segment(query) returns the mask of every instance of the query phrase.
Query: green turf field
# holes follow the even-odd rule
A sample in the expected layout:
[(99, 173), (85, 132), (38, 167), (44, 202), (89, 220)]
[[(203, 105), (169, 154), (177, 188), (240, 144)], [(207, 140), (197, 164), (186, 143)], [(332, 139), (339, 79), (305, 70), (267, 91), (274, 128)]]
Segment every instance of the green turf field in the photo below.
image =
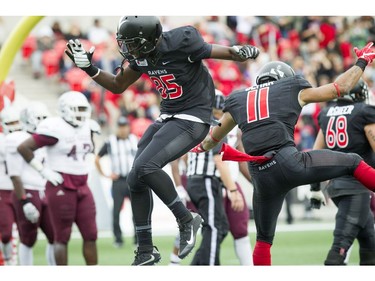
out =
[[(332, 238), (332, 230), (326, 230), (322, 231), (309, 231), (277, 232), (272, 249), (272, 261), (273, 265), (322, 265), (331, 244)], [(112, 244), (112, 238), (98, 238), (98, 247), (99, 265), (130, 265), (134, 258), (134, 248), (131, 237), (125, 237), (125, 244), (123, 248), (114, 248)], [(162, 256), (162, 260), (159, 265), (169, 265), (169, 256), (172, 249), (174, 238), (173, 236), (155, 236), (154, 243), (159, 249)], [(232, 235), (228, 235), (222, 244), (221, 255), (221, 261), (222, 265), (240, 265), (234, 252)], [(69, 245), (69, 265), (84, 265), (84, 262), (81, 251), (82, 243), (80, 239), (72, 239)], [(34, 265), (46, 265), (44, 253), (45, 249), (45, 240), (39, 240), (34, 248)], [(359, 262), (357, 241), (355, 243), (350, 260), (349, 265), (358, 265)], [(181, 264), (188, 265), (194, 254), (190, 254)], [(255, 243), (255, 233), (250, 233), (252, 247)], [(198, 246), (200, 241), (198, 239)]]

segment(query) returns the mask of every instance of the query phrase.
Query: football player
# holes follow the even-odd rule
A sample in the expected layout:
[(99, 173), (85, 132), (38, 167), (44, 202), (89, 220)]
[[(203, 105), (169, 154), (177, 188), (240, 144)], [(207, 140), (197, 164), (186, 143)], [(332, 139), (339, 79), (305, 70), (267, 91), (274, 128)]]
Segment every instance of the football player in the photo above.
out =
[[(375, 168), (375, 106), (367, 105), (368, 97), (368, 84), (361, 78), (354, 87), (345, 96), (330, 104), (321, 111), (318, 118), (320, 128), (313, 149), (322, 149), (326, 148), (336, 151), (352, 153), (356, 153), (362, 157), (364, 161)], [(328, 194), (337, 207), (336, 222), (335, 226), (333, 243), (324, 262), (325, 265), (344, 265), (348, 251), (356, 238), (358, 240), (359, 250), (360, 265), (375, 265), (375, 242), (374, 219), (370, 206), (371, 196), (372, 192), (365, 188), (360, 182), (350, 175), (348, 175), (331, 179), (326, 188)], [(311, 185), (312, 193), (314, 194), (320, 191), (320, 183)], [(320, 200), (314, 200), (318, 205), (315, 207), (320, 207)]]
[(134, 163), (133, 168), (128, 177), (128, 183), (131, 191), (132, 209), (135, 221), (138, 244), (137, 252), (133, 265), (152, 265), (160, 260), (160, 254), (153, 245), (151, 220), (153, 205), (152, 190), (173, 213), (179, 226), (180, 236), (179, 258), (184, 258), (189, 254), (195, 245), (197, 232), (200, 227), (202, 220), (198, 214), (192, 213), (184, 206), (177, 194), (172, 180), (162, 168), (167, 164), (183, 155), (200, 142), (208, 132), (212, 116), (212, 109), (215, 92), (213, 80), (202, 60), (211, 58), (243, 62), (249, 59), (255, 59), (260, 51), (255, 47), (250, 45), (229, 47), (206, 43), (197, 29), (191, 26), (185, 26), (163, 32), (159, 18), (154, 16), (125, 16), (120, 18), (117, 28), (116, 37), (120, 51), (128, 65), (124, 67), (115, 75), (97, 68), (91, 63), (94, 47), (87, 52), (82, 46), (79, 40), (69, 41), (67, 45), (66, 54), (74, 61), (75, 65), (83, 70), (100, 85), (114, 93), (121, 94), (144, 74), (148, 75), (161, 95), (161, 113), (158, 119), (147, 129), (139, 143), (139, 148)]
[[(42, 102), (33, 102), (28, 104), (27, 108), (21, 111), (20, 120), (24, 128), (22, 131), (20, 126), (20, 128), (6, 135), (6, 161), (8, 168), (8, 172), (13, 184), (14, 190), (12, 197), (13, 204), (16, 212), (16, 219), (20, 238), (19, 253), (19, 265), (33, 265), (33, 247), (36, 242), (38, 233), (39, 226), (47, 238), (46, 258), (49, 265), (56, 265), (53, 250), (53, 233), (52, 224), (48, 212), (48, 205), (44, 195), (45, 183), (45, 179), (29, 165), (25, 161), (20, 155), (17, 150), (17, 146), (29, 137), (34, 133), (39, 122), (45, 119), (49, 114), (47, 107)], [(45, 148), (35, 150), (35, 158), (43, 163), (45, 156)]]
[[(83, 239), (83, 255), (87, 265), (97, 265), (97, 250), (96, 243), (97, 237), (96, 208), (93, 196), (87, 182), (90, 165), (86, 160), (87, 155), (93, 152), (94, 145), (92, 123), (90, 119), (91, 107), (86, 97), (81, 92), (69, 91), (64, 93), (59, 97), (58, 106), (59, 116), (47, 118), (39, 124), (35, 133), (18, 146), (18, 150), (24, 159), (47, 180), (45, 191), (47, 200), (49, 204), (49, 212), (53, 223), (54, 237), (54, 252), (57, 265), (68, 265), (68, 244), (71, 235), (73, 223), (77, 225)], [(34, 151), (42, 147), (46, 147), (46, 163), (42, 163), (36, 156)]]
[(254, 265), (271, 265), (271, 248), (274, 238), (277, 221), (286, 193), (299, 185), (308, 184), (346, 175), (353, 175), (364, 185), (371, 190), (375, 190), (375, 170), (371, 167), (357, 154), (351, 154), (326, 150), (318, 150), (303, 152), (297, 150), (294, 140), (294, 129), (303, 106), (309, 103), (329, 101), (341, 96), (355, 86), (363, 73), (367, 65), (371, 63), (375, 57), (375, 51), (371, 48), (374, 43), (370, 42), (363, 49), (353, 48), (358, 58), (356, 64), (349, 69), (333, 83), (314, 88), (303, 77), (296, 75), (293, 69), (283, 62), (273, 61), (266, 64), (261, 68), (256, 80), (257, 85), (231, 94), (225, 102), (224, 114), (220, 121), (220, 126), (216, 126), (206, 137), (203, 142), (194, 148), (193, 152), (203, 152), (212, 148), (230, 131), (238, 124), (243, 134), (242, 139), (246, 153), (242, 153), (228, 146), (223, 146), (223, 160), (247, 161), (251, 175), (254, 187), (253, 201), (254, 217), (257, 233), (257, 239), (253, 254)]
[(15, 210), (12, 201), (12, 197), (13, 185), (8, 173), (8, 167), (6, 162), (5, 141), (5, 136), (14, 131), (21, 130), (20, 118), (19, 111), (13, 107), (7, 107), (3, 109), (0, 115), (2, 128), (3, 133), (0, 133), (0, 235), (1, 239), (0, 244), (2, 253), (6, 265), (10, 265), (13, 259), (12, 252), (12, 227), (16, 220)]

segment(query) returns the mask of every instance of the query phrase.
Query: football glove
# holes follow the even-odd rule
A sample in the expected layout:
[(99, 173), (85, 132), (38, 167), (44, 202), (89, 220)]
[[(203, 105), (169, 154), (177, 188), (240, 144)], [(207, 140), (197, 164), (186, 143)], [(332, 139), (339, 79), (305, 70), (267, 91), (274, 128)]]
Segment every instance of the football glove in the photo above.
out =
[(181, 185), (180, 185), (176, 187), (176, 190), (178, 195), (183, 203), (186, 205), (186, 202), (190, 202), (191, 200), (185, 188)]
[(67, 48), (65, 52), (68, 56), (74, 63), (76, 66), (84, 70), (90, 67), (93, 54), (95, 50), (95, 48), (93, 45), (90, 49), (89, 52), (86, 52), (78, 38), (73, 41), (72, 39), (66, 44)]
[(34, 223), (38, 222), (38, 221), (40, 214), (38, 210), (31, 202), (25, 201), (27, 203), (24, 203), (23, 207), (23, 211), (26, 218), (28, 220), (32, 223)]
[(364, 59), (369, 65), (374, 60), (375, 56), (375, 50), (371, 48), (373, 46), (373, 42), (369, 42), (363, 49), (359, 49), (356, 47), (353, 49), (356, 54), (356, 55), (358, 58), (359, 59)]
[(237, 55), (241, 57), (241, 59), (245, 60), (250, 59), (256, 59), (258, 56), (260, 52), (258, 48), (254, 46), (250, 45), (245, 45), (240, 47), (236, 46), (237, 47), (236, 49)]
[(40, 172), (43, 178), (50, 182), (55, 186), (59, 186), (58, 185), (63, 183), (63, 178), (61, 174), (50, 169), (46, 167), (44, 167)]
[(192, 149), (191, 148), (190, 152), (197, 153), (202, 153), (207, 151), (204, 149), (203, 150), (202, 143), (201, 143), (199, 144)]
[(326, 204), (325, 197), (322, 191), (311, 191), (311, 195), (310, 200), (311, 208), (316, 209), (320, 209), (320, 208), (323, 203), (324, 207)]

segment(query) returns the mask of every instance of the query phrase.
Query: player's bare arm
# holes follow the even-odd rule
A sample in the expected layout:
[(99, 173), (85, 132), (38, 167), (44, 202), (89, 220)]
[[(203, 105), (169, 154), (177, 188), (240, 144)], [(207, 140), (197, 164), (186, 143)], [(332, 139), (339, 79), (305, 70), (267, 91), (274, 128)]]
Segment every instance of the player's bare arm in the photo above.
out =
[(95, 48), (93, 47), (87, 52), (83, 47), (80, 41), (77, 39), (75, 40), (70, 40), (66, 45), (65, 54), (72, 60), (75, 65), (84, 71), (94, 80), (103, 87), (114, 93), (122, 93), (133, 83), (141, 76), (141, 73), (134, 71), (128, 67), (121, 71), (116, 75), (102, 70), (93, 65), (91, 61)]
[(369, 124), (364, 127), (364, 130), (369, 143), (373, 151), (375, 152), (375, 124)]
[(25, 159), (25, 161), (29, 163), (34, 157), (34, 151), (39, 148), (38, 147), (33, 137), (31, 137), (27, 139), (22, 143), (18, 146), (17, 150), (21, 156)]
[(128, 67), (127, 67), (122, 71), (120, 71), (116, 76), (111, 73), (100, 70), (100, 71), (99, 75), (93, 78), (93, 80), (103, 87), (115, 94), (120, 94), (124, 92), (128, 87), (140, 78), (141, 74), (140, 72), (137, 72)]
[(256, 59), (259, 54), (259, 49), (254, 46), (249, 45), (241, 46), (236, 46), (230, 47), (214, 44), (212, 44), (212, 47), (211, 54), (210, 58), (228, 60), (238, 61), (243, 62), (249, 59)]
[(362, 75), (367, 65), (372, 62), (375, 57), (375, 51), (372, 47), (373, 43), (369, 42), (363, 49), (353, 48), (358, 58), (357, 63), (337, 78), (334, 83), (332, 83), (315, 88), (310, 88), (302, 90), (299, 96), (299, 101), (302, 107), (303, 106), (309, 103), (316, 102), (323, 102), (331, 100), (341, 96), (341, 93), (346, 93), (350, 91), (356, 84)]

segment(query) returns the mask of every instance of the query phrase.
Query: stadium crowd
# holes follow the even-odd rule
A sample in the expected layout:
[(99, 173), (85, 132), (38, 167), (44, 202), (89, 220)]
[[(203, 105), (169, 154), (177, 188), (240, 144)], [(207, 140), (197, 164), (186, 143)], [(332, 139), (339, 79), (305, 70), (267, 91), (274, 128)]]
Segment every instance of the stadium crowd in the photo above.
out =
[[(375, 42), (375, 17), (359, 16), (309, 16), (305, 17), (295, 16), (226, 16), (208, 16), (190, 24), (197, 28), (207, 43), (229, 46), (238, 45), (252, 45), (259, 48), (260, 54), (255, 61), (238, 62), (229, 60), (206, 59), (204, 61), (214, 81), (215, 87), (227, 98), (233, 91), (254, 85), (258, 71), (267, 62), (277, 60), (287, 63), (299, 74), (303, 76), (315, 87), (333, 82), (339, 74), (350, 68), (356, 61), (356, 57), (352, 50), (354, 46), (363, 47), (368, 42)], [(64, 53), (67, 41), (79, 38), (87, 51), (92, 45), (96, 48), (92, 61), (94, 65), (113, 74), (117, 73), (121, 66), (129, 64), (119, 55), (115, 32), (102, 26), (100, 18), (95, 18), (91, 27), (85, 30), (73, 23), (69, 30), (63, 30), (59, 22), (55, 21), (51, 26), (44, 26), (26, 39), (21, 50), (23, 60), (30, 63), (32, 72), (30, 74), (36, 80), (48, 79), (58, 84), (65, 91), (81, 91), (91, 105), (93, 113), (92, 118), (97, 120), (102, 128), (115, 124), (120, 116), (125, 116), (129, 122), (131, 133), (140, 138), (150, 124), (156, 120), (160, 112), (159, 108), (160, 100), (159, 94), (151, 80), (145, 74), (121, 95), (116, 95), (102, 87), (74, 65)], [(303, 108), (295, 129), (295, 140), (298, 150), (305, 151), (311, 150), (319, 130), (318, 115), (326, 105), (325, 103), (311, 103)], [(369, 86), (370, 103), (375, 102), (375, 66), (368, 66), (362, 77)], [(168, 17), (161, 17), (164, 32), (177, 27)]]

